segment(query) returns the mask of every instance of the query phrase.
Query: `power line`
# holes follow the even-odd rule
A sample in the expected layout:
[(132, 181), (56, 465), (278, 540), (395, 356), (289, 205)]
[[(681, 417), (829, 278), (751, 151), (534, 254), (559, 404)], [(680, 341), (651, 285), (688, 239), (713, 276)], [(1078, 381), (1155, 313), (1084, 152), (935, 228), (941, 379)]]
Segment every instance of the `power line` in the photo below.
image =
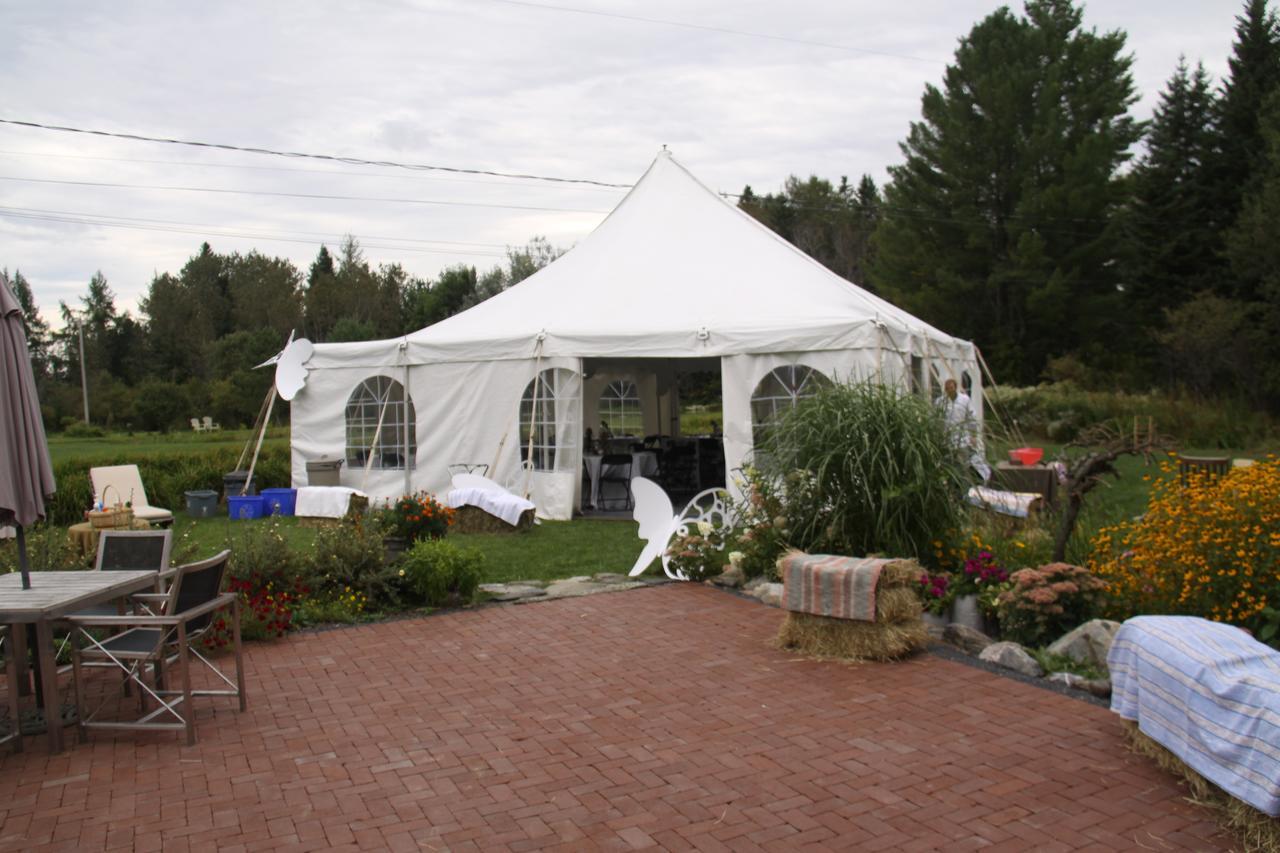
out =
[[(0, 206), (0, 211), (7, 211), (15, 215), (23, 215), (55, 217), (75, 217), (96, 222), (118, 222), (151, 225), (180, 226), (217, 231), (231, 226), (216, 225), (172, 220), (121, 216), (110, 214), (98, 214), (87, 212), (4, 206)], [(374, 235), (364, 235), (365, 239), (410, 243), (493, 248), (504, 249), (510, 244), (414, 238)], [(344, 236), (328, 232), (285, 230), (241, 229), (264, 237), (285, 236), (300, 236), (338, 241)]]
[(832, 43), (774, 34), (747, 31), (718, 26), (696, 24), (687, 22), (623, 14), (554, 4), (529, 2), (529, 0), (489, 0), (492, 2), (535, 9), (608, 18), (643, 23), (775, 41), (861, 54), (875, 55), (945, 66), (945, 61), (880, 50)]
[(30, 183), (136, 190), (190, 192), (233, 195), (242, 195), (323, 200), (352, 201), (476, 208), (508, 209), (529, 211), (607, 214), (608, 210), (597, 210), (539, 206), (385, 197), (350, 196), (346, 195), (298, 193), (260, 190), (250, 190), (162, 185), (129, 184), (123, 183), (31, 178), (11, 176), (0, 176), (0, 180)]
[[(226, 231), (215, 232), (173, 226), (140, 224), (74, 217), (10, 212), (8, 208), (0, 208), (0, 218), (5, 218), (65, 224), (75, 224), (152, 232), (187, 234), (206, 237), (210, 236), (315, 245), (315, 240)], [(504, 253), (462, 249), (435, 249), (396, 245), (384, 245), (372, 243), (360, 243), (363, 248), (402, 252), (433, 254), (463, 255), (502, 258)]]
[(115, 132), (66, 126), (48, 125), (37, 122), (5, 118), (0, 118), (0, 124), (129, 140), (250, 153), (291, 158), (311, 159), (355, 165), (390, 167), (421, 171), (439, 171), (458, 174), (480, 175), (568, 184), (581, 184), (620, 189), (629, 189), (631, 185), (605, 182), (583, 178), (567, 178), (481, 169), (405, 163), (387, 160), (375, 160), (347, 156), (287, 151), (258, 147), (150, 136), (135, 133)]
[[(233, 163), (210, 163), (190, 161), (177, 161), (137, 158), (112, 157), (41, 152), (0, 150), (0, 156), (10, 156), (69, 159), (159, 165), (171, 165), (200, 168), (223, 169), (346, 176), (394, 178), (398, 180), (405, 180), (406, 176), (397, 174), (321, 169), (294, 168), (274, 166), (261, 166)], [(514, 186), (529, 187), (529, 184), (517, 181), (453, 179), (413, 175), (407, 177), (411, 180), (461, 184), (473, 186)], [(567, 187), (582, 191), (614, 193), (626, 187), (610, 188), (590, 186)]]

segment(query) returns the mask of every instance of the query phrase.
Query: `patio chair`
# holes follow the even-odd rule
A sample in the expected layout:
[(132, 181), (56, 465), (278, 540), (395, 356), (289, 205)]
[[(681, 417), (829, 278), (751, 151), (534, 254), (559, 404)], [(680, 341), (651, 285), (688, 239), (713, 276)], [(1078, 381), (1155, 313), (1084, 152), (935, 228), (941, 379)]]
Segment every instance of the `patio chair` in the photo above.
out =
[[(630, 510), (634, 507), (631, 485), (631, 479), (633, 459), (630, 453), (619, 453), (615, 454), (607, 454), (601, 459), (600, 492), (598, 503), (600, 509), (607, 509), (610, 502), (616, 503), (619, 499), (623, 500), (625, 509)], [(621, 498), (611, 498), (606, 495), (606, 488), (610, 483), (621, 484), (623, 489)]]
[[(81, 742), (86, 741), (88, 728), (139, 730), (184, 730), (188, 746), (196, 743), (195, 711), (191, 698), (198, 696), (236, 696), (242, 713), (246, 708), (238, 597), (234, 592), (219, 593), (230, 553), (226, 549), (217, 556), (178, 568), (168, 593), (133, 596), (151, 606), (157, 614), (71, 618), (77, 636), (73, 649), (74, 684)], [(139, 718), (122, 721), (96, 719), (103, 706), (90, 711), (86, 708), (83, 670), (88, 661), (106, 661), (121, 669), (126, 681), (139, 689)], [(234, 682), (197, 649), (198, 642), (214, 623), (215, 613), (228, 608), (236, 670)], [(227, 686), (219, 689), (193, 689), (191, 676), (192, 658), (202, 663)], [(96, 627), (124, 627), (123, 632), (100, 641), (89, 630)], [(166, 668), (176, 663), (180, 689), (166, 688)], [(153, 676), (150, 684), (146, 679), (147, 665), (152, 665)], [(157, 705), (148, 711), (148, 698)]]
[(203, 432), (205, 428), (202, 422), (197, 418), (194, 417), (190, 419), (190, 423), (193, 430), (198, 433)]
[(220, 424), (213, 421), (211, 417), (207, 415), (203, 417), (203, 426), (205, 431), (216, 431), (221, 429)]
[(0, 660), (3, 664), (3, 673), (6, 689), (8, 716), (8, 730), (0, 729), (0, 744), (13, 741), (13, 752), (22, 752), (22, 744), (20, 718), (19, 691), (17, 673), (18, 663), (13, 649), (13, 645), (9, 640), (8, 626), (0, 626)]
[[(173, 513), (169, 510), (149, 505), (137, 465), (121, 465), (90, 468), (90, 476), (93, 488), (95, 503), (118, 499), (120, 503), (131, 502), (134, 517), (155, 524), (167, 526), (173, 523)], [(106, 495), (104, 501), (104, 494), (109, 488), (112, 494)]]

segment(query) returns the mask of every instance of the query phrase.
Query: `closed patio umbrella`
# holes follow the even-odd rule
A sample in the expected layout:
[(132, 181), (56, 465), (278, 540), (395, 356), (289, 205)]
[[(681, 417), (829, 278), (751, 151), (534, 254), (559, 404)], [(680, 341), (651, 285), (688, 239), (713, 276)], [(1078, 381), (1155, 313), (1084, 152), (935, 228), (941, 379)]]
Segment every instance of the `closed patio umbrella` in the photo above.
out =
[(20, 306), (6, 279), (0, 276), (0, 525), (14, 524), (16, 530), (23, 589), (31, 588), (24, 528), (45, 516), (45, 498), (55, 493), (55, 483), (37, 396)]

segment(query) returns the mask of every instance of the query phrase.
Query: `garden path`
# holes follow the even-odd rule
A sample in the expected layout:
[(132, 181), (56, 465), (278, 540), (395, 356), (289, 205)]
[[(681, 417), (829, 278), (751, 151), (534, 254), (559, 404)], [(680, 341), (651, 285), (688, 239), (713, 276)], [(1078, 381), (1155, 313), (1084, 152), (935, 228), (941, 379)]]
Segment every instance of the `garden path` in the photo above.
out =
[(799, 659), (769, 646), (782, 615), (778, 610), (704, 586), (677, 584), (516, 607), (497, 607), (313, 633), (248, 647), (249, 709), (243, 716), (222, 705), (202, 715), (197, 747), (184, 748), (176, 736), (92, 734), (90, 743), (51, 757), (32, 739), (25, 754), (0, 756), (0, 850), (137, 849), (307, 850), (333, 847), (400, 850), (680, 848), (918, 850), (1226, 849), (1230, 844), (1170, 777), (1123, 748), (1119, 722), (1106, 709), (931, 655), (892, 665), (848, 665)]

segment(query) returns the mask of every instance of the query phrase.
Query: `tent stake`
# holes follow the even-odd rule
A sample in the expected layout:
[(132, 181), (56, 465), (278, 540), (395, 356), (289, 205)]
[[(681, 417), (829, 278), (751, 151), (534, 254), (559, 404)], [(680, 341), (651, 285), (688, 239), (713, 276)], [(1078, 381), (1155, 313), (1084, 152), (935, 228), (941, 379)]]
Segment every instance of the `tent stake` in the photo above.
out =
[(245, 495), (252, 481), (253, 474), (269, 421), (272, 409), (277, 392), (273, 381), (268, 401), (266, 416), (261, 427), (247, 476), (242, 487), (241, 496)]

